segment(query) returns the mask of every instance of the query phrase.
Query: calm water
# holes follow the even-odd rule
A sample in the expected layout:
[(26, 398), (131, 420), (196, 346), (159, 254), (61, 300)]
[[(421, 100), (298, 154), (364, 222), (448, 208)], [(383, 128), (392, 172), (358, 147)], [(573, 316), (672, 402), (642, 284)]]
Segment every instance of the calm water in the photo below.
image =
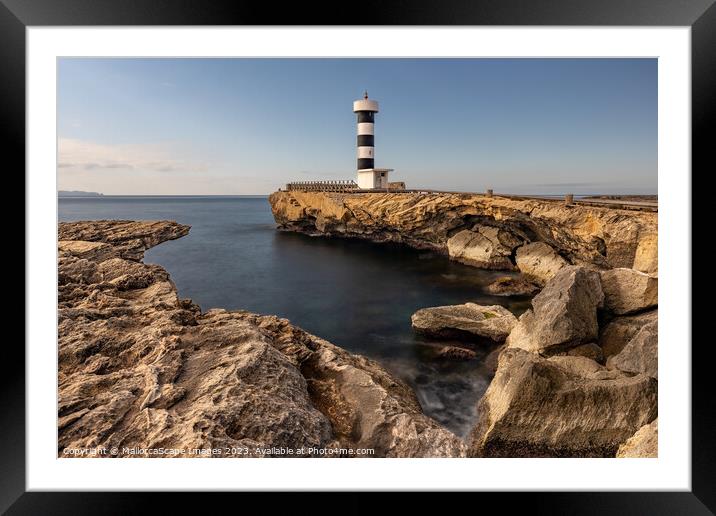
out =
[(502, 273), (482, 271), (451, 262), (444, 256), (394, 245), (383, 245), (354, 240), (319, 238), (276, 231), (267, 198), (223, 197), (105, 197), (98, 198), (60, 198), (59, 217), (61, 221), (102, 219), (173, 220), (193, 226), (188, 236), (162, 244), (146, 252), (145, 262), (160, 264), (168, 270), (182, 297), (191, 298), (205, 310), (214, 307), (246, 310), (285, 317), (297, 325), (351, 351), (372, 357), (413, 386), (425, 412), (458, 434), (465, 436), (474, 422), (476, 402), (489, 384), (490, 376), (480, 359), (465, 362), (445, 361), (436, 358), (437, 345), (413, 335), (409, 317), (419, 308), (470, 301), (503, 305), (519, 315), (526, 307), (528, 301), (485, 295), (482, 288)]

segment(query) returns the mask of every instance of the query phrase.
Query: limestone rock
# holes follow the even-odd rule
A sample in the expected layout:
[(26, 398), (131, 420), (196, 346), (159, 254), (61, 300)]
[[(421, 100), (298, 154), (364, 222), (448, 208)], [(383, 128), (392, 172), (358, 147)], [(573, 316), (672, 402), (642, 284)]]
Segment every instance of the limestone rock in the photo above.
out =
[[(509, 270), (515, 267), (510, 258), (513, 246), (503, 244), (509, 234), (495, 227), (488, 226), (476, 227), (475, 230), (462, 230), (447, 240), (447, 248), (449, 256), (456, 261), (477, 267), (488, 269), (504, 269)], [(518, 245), (520, 241), (510, 241), (511, 244)]]
[(545, 287), (532, 301), (532, 309), (528, 310), (520, 317), (519, 321), (507, 339), (507, 346), (534, 352), (555, 353), (583, 344), (595, 341), (598, 335), (597, 308), (603, 304), (603, 295), (600, 285), (598, 273), (579, 266), (565, 266), (547, 283)]
[(633, 373), (644, 373), (654, 378), (658, 379), (658, 321), (652, 321), (641, 328), (619, 353), (610, 357), (607, 361), (607, 367)]
[(462, 305), (453, 305), (425, 308), (414, 313), (411, 319), (413, 328), (418, 332), (432, 337), (443, 338), (475, 338), (488, 339), (495, 342), (503, 342), (517, 322), (517, 318), (508, 310), (498, 305), (485, 306), (472, 303), (467, 303)]
[(500, 355), (503, 350), (506, 349), (506, 345), (504, 344), (497, 347), (490, 352), (485, 358), (483, 363), (487, 370), (494, 374), (497, 369)]
[(99, 242), (112, 245), (117, 255), (128, 260), (140, 261), (143, 257), (143, 252), (148, 249), (168, 240), (179, 238), (188, 234), (190, 226), (181, 224), (171, 221), (158, 221), (98, 220), (100, 221), (63, 222), (59, 223), (59, 240)]
[(542, 285), (554, 277), (559, 270), (569, 264), (566, 260), (556, 253), (553, 248), (543, 242), (533, 242), (518, 248), (516, 254), (516, 263), (521, 272)]
[[(425, 248), (448, 253), (447, 241), (461, 231), (477, 232), (496, 249), (491, 262), (508, 265), (502, 246), (514, 249), (513, 242), (545, 242), (571, 263), (590, 264), (598, 268), (634, 267), (638, 248), (641, 257), (650, 248), (645, 241), (657, 232), (657, 213), (643, 212), (577, 205), (566, 207), (562, 203), (545, 200), (531, 200), (469, 194), (432, 193), (426, 194), (411, 192), (346, 194), (322, 192), (279, 191), (268, 197), (275, 220), (281, 230), (367, 239), (378, 242), (398, 242), (421, 249)], [(500, 229), (497, 246), (494, 239), (475, 228), (486, 226)], [(469, 233), (460, 238), (477, 237)], [(652, 252), (650, 260), (657, 258)]]
[(639, 239), (635, 253), (635, 256), (632, 268), (645, 273), (656, 273), (658, 270), (658, 235), (655, 233), (651, 234), (647, 234)]
[(654, 310), (634, 315), (614, 317), (607, 323), (600, 327), (600, 333), (598, 342), (606, 358), (610, 356), (618, 354), (635, 335), (640, 331), (642, 327), (651, 322), (658, 320), (658, 310)]
[(616, 458), (658, 458), (658, 418), (649, 424), (642, 426), (635, 434), (619, 447)]
[(508, 348), (501, 353), (496, 374), (488, 389), (478, 405), (479, 421), (472, 434), (469, 452), (470, 456), (496, 457), (613, 457), (621, 443), (625, 442), (639, 428), (655, 419), (657, 414), (657, 381), (644, 374), (632, 375), (608, 369), (585, 357), (557, 356), (546, 358), (520, 349)]
[(474, 359), (478, 356), (475, 351), (461, 347), (455, 346), (443, 346), (438, 350), (437, 357), (450, 360), (470, 360)]
[(657, 306), (658, 302), (658, 278), (654, 275), (647, 274), (633, 269), (619, 268), (601, 272), (601, 282), (605, 297), (605, 308), (616, 314), (625, 314), (637, 312)]
[(491, 295), (506, 296), (528, 296), (536, 294), (539, 290), (539, 287), (533, 283), (522, 277), (518, 277), (504, 276), (497, 279), (486, 287), (485, 291)]
[(95, 242), (75, 240), (60, 240), (58, 243), (58, 254), (99, 262), (116, 256), (117, 252), (114, 246), (100, 242)]
[(218, 456), (246, 457), (276, 455), (275, 447), (306, 450), (306, 456), (321, 456), (318, 450), (363, 447), (375, 449), (375, 456), (465, 456), (466, 447), (463, 441), (423, 414), (412, 389), (371, 360), (351, 354), (276, 317), (218, 310), (204, 312), (189, 300), (180, 300), (166, 270), (139, 261), (145, 249), (185, 233), (190, 228), (171, 222), (102, 221), (61, 224), (62, 242), (59, 256), (58, 365), (58, 456), (65, 448), (118, 447), (120, 456), (157, 457), (146, 449), (156, 448), (175, 449), (180, 457), (207, 457), (191, 450), (220, 449)]
[(572, 356), (578, 356), (588, 358), (602, 364), (604, 357), (602, 349), (598, 344), (594, 343), (588, 343), (573, 348), (567, 351), (565, 355)]

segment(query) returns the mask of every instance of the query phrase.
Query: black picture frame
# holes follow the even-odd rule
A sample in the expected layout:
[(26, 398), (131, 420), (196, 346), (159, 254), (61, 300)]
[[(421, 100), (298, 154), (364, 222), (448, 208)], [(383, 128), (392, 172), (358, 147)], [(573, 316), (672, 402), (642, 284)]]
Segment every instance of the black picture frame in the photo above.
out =
[[(25, 168), (25, 31), (28, 26), (147, 25), (351, 25), (359, 21), (374, 25), (542, 25), (691, 26), (692, 35), (692, 180), (714, 168), (709, 154), (713, 145), (708, 129), (716, 126), (716, 5), (713, 0), (539, 0), (498, 0), (386, 1), (362, 0), (327, 15), (324, 3), (265, 3), (171, 0), (0, 0), (0, 116), (6, 155), (17, 169)], [(715, 403), (707, 380), (712, 364), (707, 357), (710, 341), (692, 347), (692, 490), (688, 492), (482, 493), (477, 496), (496, 502), (502, 511), (524, 508), (532, 513), (568, 514), (713, 514), (716, 510), (716, 460), (714, 430)], [(0, 380), (1, 445), (0, 510), (12, 514), (129, 514), (146, 511), (146, 494), (131, 493), (25, 492), (25, 351), (7, 341), (4, 351), (5, 364)], [(164, 512), (191, 506), (198, 497), (189, 493), (164, 493), (156, 495)], [(366, 511), (365, 495), (354, 493), (344, 495), (341, 512)], [(283, 504), (296, 505), (283, 496), (269, 495), (274, 509)], [(413, 494), (414, 500), (421, 504), (421, 495)], [(685, 348), (692, 343), (678, 343)]]

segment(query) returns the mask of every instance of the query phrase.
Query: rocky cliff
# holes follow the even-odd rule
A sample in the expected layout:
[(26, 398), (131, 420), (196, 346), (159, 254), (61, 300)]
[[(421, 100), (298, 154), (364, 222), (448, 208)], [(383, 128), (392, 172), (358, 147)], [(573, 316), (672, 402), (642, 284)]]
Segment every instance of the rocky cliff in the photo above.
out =
[(95, 221), (59, 224), (58, 324), (59, 352), (58, 456), (128, 456), (235, 457), (283, 455), (286, 450), (302, 450), (304, 456), (336, 456), (363, 448), (374, 449), (374, 456), (395, 457), (465, 456), (467, 446), (459, 439), (422, 413), (412, 389), (369, 359), (352, 354), (277, 317), (217, 309), (205, 311), (187, 299), (180, 299), (167, 271), (159, 266), (142, 263), (143, 252), (156, 244), (188, 234), (190, 227), (172, 222)]
[(399, 242), (418, 248), (427, 248), (448, 254), (454, 259), (470, 265), (495, 269), (511, 269), (517, 266), (517, 252), (531, 242), (541, 242), (547, 246), (524, 253), (524, 263), (539, 263), (552, 249), (557, 257), (549, 257), (551, 268), (560, 261), (603, 269), (622, 267), (653, 274), (657, 269), (657, 214), (577, 205), (567, 206), (561, 203), (536, 200), (521, 200), (472, 194), (420, 193), (376, 193), (348, 194), (313, 192), (289, 192), (279, 191), (269, 197), (274, 217), (280, 229), (331, 236), (354, 237), (381, 242)]
[[(522, 277), (504, 277), (487, 288), (497, 294), (541, 292), (531, 301), (532, 307), (517, 320), (510, 313), (502, 317), (491, 307), (472, 304), (424, 308), (413, 315), (413, 329), (427, 335), (461, 335), (479, 343), (487, 338), (506, 344), (491, 354), (496, 374), (477, 408), (478, 421), (470, 436), (468, 455), (480, 457), (574, 457), (655, 456), (658, 376), (657, 350), (658, 258), (657, 213), (468, 194), (275, 192), (269, 199), (279, 229), (318, 235), (361, 238), (379, 242), (398, 242), (447, 254), (452, 259), (480, 268), (520, 270)], [(497, 334), (493, 326), (502, 321)]]

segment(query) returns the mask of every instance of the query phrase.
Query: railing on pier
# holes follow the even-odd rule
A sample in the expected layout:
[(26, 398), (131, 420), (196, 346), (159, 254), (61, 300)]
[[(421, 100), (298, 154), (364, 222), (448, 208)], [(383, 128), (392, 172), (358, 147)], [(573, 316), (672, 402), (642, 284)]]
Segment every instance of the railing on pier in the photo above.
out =
[(333, 192), (350, 192), (355, 191), (359, 188), (355, 181), (351, 180), (328, 180), (326, 181), (315, 181), (295, 182), (287, 183), (286, 188), (287, 191), (310, 191)]

